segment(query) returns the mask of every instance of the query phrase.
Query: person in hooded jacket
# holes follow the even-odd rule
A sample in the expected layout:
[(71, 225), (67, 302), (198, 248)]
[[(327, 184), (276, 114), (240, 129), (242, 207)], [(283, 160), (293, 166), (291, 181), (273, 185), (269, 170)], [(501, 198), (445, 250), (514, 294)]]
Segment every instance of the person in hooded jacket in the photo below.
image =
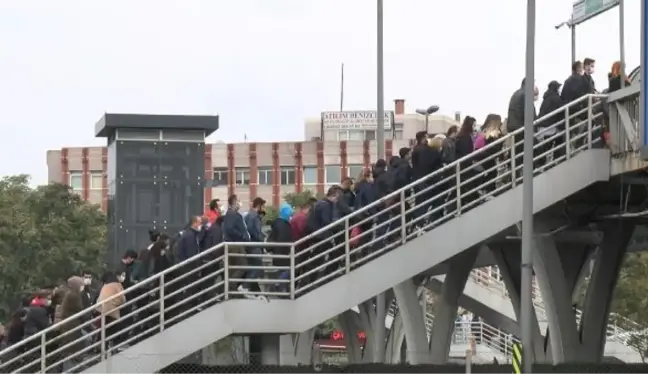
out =
[[(292, 243), (293, 241), (292, 229), (290, 221), (294, 213), (293, 209), (289, 204), (284, 202), (280, 206), (278, 214), (278, 218), (271, 223), (271, 229), (268, 238), (268, 242), (279, 243)], [(272, 247), (268, 250), (277, 255), (290, 255), (291, 249), (289, 245), (284, 246), (286, 247)], [(290, 258), (273, 258), (273, 266), (290, 267)], [(289, 279), (290, 269), (286, 269), (284, 270), (280, 270), (278, 276), (279, 279)], [(284, 291), (290, 286), (286, 283), (280, 283), (277, 288), (279, 290)]]
[[(62, 337), (59, 345), (64, 346), (76, 342), (62, 350), (61, 356), (69, 356), (74, 353), (82, 350), (87, 347), (89, 340), (80, 340), (83, 336), (81, 329), (77, 329), (84, 319), (79, 318), (71, 319), (69, 318), (83, 310), (82, 293), (85, 287), (82, 277), (74, 276), (67, 279), (67, 290), (62, 300), (60, 317), (62, 321), (66, 321), (60, 328), (60, 333)], [(79, 355), (63, 362), (63, 371), (67, 372), (82, 362), (84, 357)]]
[[(536, 166), (544, 165), (547, 157), (545, 153), (554, 148), (556, 148), (553, 155), (554, 159), (558, 158), (565, 154), (565, 150), (563, 146), (565, 143), (565, 135), (558, 135), (552, 140), (548, 139), (565, 130), (565, 114), (562, 110), (539, 123), (536, 135), (536, 139), (540, 144), (535, 148), (534, 157)], [(543, 96), (543, 101), (540, 107), (539, 116), (541, 118), (563, 107), (565, 103), (561, 97), (559, 92), (561, 84), (555, 80), (550, 82), (546, 91)], [(556, 124), (558, 126), (550, 127)]]
[[(25, 339), (44, 330), (50, 326), (51, 322), (47, 308), (51, 305), (51, 293), (45, 290), (41, 290), (35, 294), (29, 305), (24, 322), (24, 329)], [(40, 357), (40, 349), (35, 348), (40, 346), (41, 339), (36, 339), (27, 343), (24, 348), (25, 352), (33, 351), (33, 353), (26, 356), (25, 361), (34, 363), (27, 368), (24, 372), (38, 372), (37, 367), (41, 366), (38, 357)]]

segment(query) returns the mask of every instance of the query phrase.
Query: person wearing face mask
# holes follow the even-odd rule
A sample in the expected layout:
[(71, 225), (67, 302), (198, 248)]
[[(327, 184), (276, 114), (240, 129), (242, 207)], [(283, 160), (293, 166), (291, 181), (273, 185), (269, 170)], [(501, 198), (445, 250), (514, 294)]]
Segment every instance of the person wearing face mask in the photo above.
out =
[(82, 274), (84, 289), (82, 293), (83, 301), (84, 308), (88, 308), (94, 304), (96, 300), (98, 294), (97, 289), (98, 289), (93, 282), (93, 274), (89, 271), (83, 271)]
[[(192, 216), (188, 229), (182, 231), (177, 248), (177, 261), (181, 263), (197, 255), (200, 251), (200, 244), (202, 241), (202, 229), (203, 221), (201, 216)], [(180, 289), (191, 284), (194, 286), (186, 289), (184, 293), (188, 298), (197, 292), (195, 285), (201, 276), (199, 272), (194, 270), (202, 265), (196, 261), (191, 261), (184, 264), (178, 271), (179, 274), (189, 274), (177, 282)], [(192, 304), (195, 305), (199, 304), (199, 298), (192, 298)], [(188, 307), (189, 303), (183, 304)]]
[[(223, 221), (223, 229), (224, 241), (229, 242), (250, 242), (250, 236), (243, 218), (239, 211), (241, 206), (237, 195), (231, 195), (228, 199), (228, 208)], [(245, 257), (231, 257), (226, 259), (231, 266), (247, 266), (247, 261)], [(246, 270), (237, 269), (230, 271), (229, 278), (243, 278)], [(242, 284), (238, 285), (233, 284), (229, 284), (230, 290), (235, 290), (241, 292), (246, 292), (250, 291)], [(245, 253), (244, 247), (230, 246), (229, 249), (230, 253)]]

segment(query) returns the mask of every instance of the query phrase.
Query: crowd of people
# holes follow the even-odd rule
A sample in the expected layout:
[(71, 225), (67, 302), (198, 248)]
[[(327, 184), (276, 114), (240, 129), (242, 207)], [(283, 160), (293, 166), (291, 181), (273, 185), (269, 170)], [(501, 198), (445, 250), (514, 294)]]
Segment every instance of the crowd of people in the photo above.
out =
[[(330, 187), (323, 199), (311, 199), (296, 207), (282, 203), (268, 233), (263, 227), (266, 201), (259, 197), (254, 198), (246, 215), (241, 212), (242, 205), (236, 194), (228, 196), (226, 209), (222, 209), (219, 199), (212, 200), (204, 214), (192, 217), (187, 228), (173, 236), (150, 229), (150, 243), (140, 251), (128, 250), (123, 256), (120, 270), (106, 272), (98, 283), (88, 271), (71, 277), (65, 283), (43, 288), (24, 301), (2, 332), (3, 346), (11, 346), (94, 305), (93, 313), (105, 315), (106, 323), (111, 325), (106, 335), (113, 336), (138, 319), (144, 318), (142, 313), (122, 318), (126, 311), (120, 307), (128, 302), (122, 291), (224, 242), (292, 243), (314, 233), (313, 238), (297, 248), (296, 253), (307, 248), (311, 252), (295, 264), (312, 260), (300, 270), (301, 274), (313, 273), (299, 282), (308, 283), (340, 268), (330, 259), (344, 261), (344, 247), (319, 257), (348, 236), (336, 234), (335, 229), (323, 232), (319, 230), (358, 210), (373, 204), (373, 208), (354, 221), (354, 229), (351, 235), (354, 247), (366, 247), (357, 256), (362, 256), (401, 238), (400, 233), (420, 232), (444, 216), (451, 216), (459, 204), (466, 206), (478, 198), (492, 198), (497, 183), (483, 184), (483, 188), (474, 190), (483, 181), (492, 181), (498, 178), (499, 153), (504, 145), (500, 143), (483, 150), (479, 155), (481, 176), (473, 183), (465, 183), (455, 190), (451, 171), (418, 184), (413, 190), (405, 192), (407, 204), (400, 204), (399, 196), (386, 199), (391, 193), (426, 177), (447, 165), (497, 141), (507, 132), (512, 132), (524, 126), (524, 83), (511, 97), (506, 122), (498, 114), (489, 114), (479, 128), (475, 118), (467, 116), (460, 126), (452, 126), (443, 134), (416, 133), (416, 145), (411, 148), (401, 148), (397, 154), (388, 160), (380, 159), (354, 179), (346, 176), (338, 186)], [(229, 278), (243, 280), (229, 284), (229, 291), (243, 297), (264, 298), (260, 283), (253, 281), (264, 277), (263, 254), (289, 255), (290, 247), (239, 246), (231, 245), (228, 252), (258, 256), (229, 258), (230, 269)], [(549, 82), (538, 115), (543, 116), (582, 96), (597, 92), (592, 77), (595, 61), (589, 58), (573, 64), (572, 73), (562, 85), (556, 81)], [(224, 264), (216, 263), (185, 278), (182, 284), (201, 288), (201, 276), (220, 270)], [(609, 92), (621, 87), (620, 64), (615, 62), (609, 76)], [(549, 129), (541, 123), (535, 137), (540, 141), (564, 129), (564, 125)], [(60, 344), (77, 341), (89, 333), (90, 325), (61, 340)], [(477, 170), (469, 170), (474, 160), (462, 162), (461, 169), (467, 171), (460, 177), (466, 181), (477, 174)], [(63, 333), (81, 325), (83, 318), (63, 324), (56, 333)], [(407, 229), (401, 230), (402, 220), (398, 219), (386, 224), (393, 217), (401, 214), (402, 206), (406, 206)], [(292, 261), (285, 257), (272, 259), (272, 265), (286, 269)], [(125, 310), (144, 310), (147, 302), (144, 298)], [(550, 125), (565, 119), (563, 113), (558, 113), (543, 124)], [(274, 276), (278, 279), (289, 279), (290, 271), (281, 269)], [(276, 283), (268, 291), (287, 291), (286, 283)], [(208, 262), (221, 257), (223, 251), (217, 251), (203, 260)], [(559, 137), (544, 147), (548, 151), (565, 139)], [(112, 343), (117, 345), (135, 331), (117, 337)], [(193, 264), (186, 268), (180, 268), (179, 273), (191, 272), (199, 264)], [(146, 288), (128, 294), (131, 299), (147, 292)], [(78, 361), (65, 361), (60, 370)], [(516, 153), (521, 166), (522, 147)], [(311, 246), (315, 243), (325, 243), (316, 250)], [(31, 345), (26, 345), (14, 355), (29, 349)], [(68, 351), (79, 350), (79, 345), (72, 345)], [(551, 157), (561, 157), (559, 148)], [(373, 234), (361, 236), (361, 232), (369, 232)]]

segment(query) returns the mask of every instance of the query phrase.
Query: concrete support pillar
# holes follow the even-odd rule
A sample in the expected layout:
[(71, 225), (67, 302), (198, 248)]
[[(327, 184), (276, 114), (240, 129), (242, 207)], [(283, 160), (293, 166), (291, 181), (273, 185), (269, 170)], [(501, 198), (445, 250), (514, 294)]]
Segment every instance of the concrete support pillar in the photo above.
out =
[(263, 334), (260, 336), (261, 352), (261, 365), (280, 365), (281, 360), (280, 349), (280, 334)]
[[(359, 341), (356, 337), (357, 333), (361, 330), (359, 314), (352, 310), (348, 310), (337, 317), (339, 327), (343, 333), (348, 357), (348, 362), (351, 364), (364, 362), (363, 357), (363, 350)], [(370, 334), (370, 331), (365, 331), (365, 335)]]
[[(521, 253), (519, 245), (511, 243), (510, 245), (501, 245), (497, 247), (490, 247), (509, 295), (517, 321), (518, 326), (517, 330), (519, 331), (519, 324), (521, 313), (521, 295), (520, 291), (521, 281)], [(546, 362), (547, 359), (544, 350), (544, 339), (541, 332), (535, 309), (533, 317), (534, 322), (533, 350), (536, 362)]]
[(392, 364), (396, 364), (401, 363), (401, 348), (405, 341), (405, 332), (403, 324), (403, 319), (401, 313), (397, 310), (393, 320), (391, 328), (388, 333), (386, 352), (385, 359), (386, 357), (386, 363)]
[(435, 322), (433, 326), (430, 338), (430, 342), (431, 362), (435, 364), (442, 364), (446, 363), (449, 357), (451, 341), (458, 308), (458, 299), (462, 295), (466, 282), (475, 262), (478, 252), (478, 247), (474, 247), (468, 249), (449, 260), (449, 266), (438, 302), (435, 308)]
[[(549, 328), (549, 346), (553, 363), (575, 362), (578, 358), (579, 342), (576, 327), (576, 322), (572, 305), (572, 291), (577, 275), (573, 275), (573, 268), (563, 268), (561, 257), (553, 239), (550, 235), (542, 235), (548, 233), (552, 228), (538, 220), (535, 229), (536, 235), (534, 239), (534, 269), (536, 277), (544, 302), (546, 315)], [(580, 274), (580, 266), (576, 272)]]
[(603, 240), (599, 247), (587, 290), (581, 319), (580, 334), (582, 344), (581, 361), (588, 362), (600, 362), (603, 357), (606, 340), (606, 335), (610, 306), (622, 262), (635, 227), (631, 222), (621, 222), (610, 223), (610, 227), (605, 229)]
[(397, 285), (393, 288), (399, 308), (399, 315), (403, 328), (407, 345), (407, 361), (414, 365), (427, 363), (429, 360), (427, 334), (425, 326), (425, 318), (417, 292), (417, 288), (412, 279), (410, 279)]
[(297, 334), (291, 334), (281, 335), (280, 338), (281, 365), (291, 366), (304, 365), (311, 365), (313, 358), (313, 346), (315, 329), (311, 329), (305, 332)]

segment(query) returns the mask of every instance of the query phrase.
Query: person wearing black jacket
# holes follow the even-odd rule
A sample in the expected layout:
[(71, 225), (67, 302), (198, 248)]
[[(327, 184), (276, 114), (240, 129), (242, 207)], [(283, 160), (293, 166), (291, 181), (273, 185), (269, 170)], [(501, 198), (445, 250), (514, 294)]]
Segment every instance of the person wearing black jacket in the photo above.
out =
[[(228, 197), (228, 208), (223, 221), (223, 229), (224, 241), (229, 242), (250, 242), (250, 237), (243, 216), (239, 213), (240, 205), (237, 195), (234, 194)], [(237, 257), (231, 256), (225, 259), (229, 265), (238, 266), (247, 266), (247, 261), (245, 257)], [(238, 279), (244, 278), (245, 270), (238, 269), (230, 270), (229, 278)], [(230, 253), (245, 254), (246, 252), (244, 247), (230, 246), (228, 249)], [(233, 281), (230, 284), (230, 290), (237, 290), (241, 292), (245, 292), (249, 291), (242, 284), (236, 287)]]
[[(544, 120), (538, 124), (537, 135), (538, 142), (542, 142), (546, 139), (550, 138), (565, 130), (565, 115), (563, 110)], [(561, 108), (565, 103), (561, 97), (559, 91), (561, 84), (556, 81), (551, 81), (548, 86), (547, 90), (543, 96), (543, 101), (540, 107), (539, 116), (541, 118)], [(554, 148), (556, 149), (553, 155), (554, 159), (558, 158), (565, 154), (565, 150), (563, 146), (565, 143), (565, 135), (562, 134), (551, 140), (537, 146), (534, 154), (534, 158), (539, 158), (535, 161), (536, 166), (545, 165), (546, 155), (539, 157)], [(552, 128), (551, 126), (559, 124)]]
[[(411, 181), (411, 173), (410, 166), (408, 161), (398, 156), (393, 156), (390, 160), (390, 165), (388, 171), (391, 181), (393, 190), (396, 191), (406, 187)], [(389, 237), (391, 242), (392, 241), (401, 236), (402, 219), (396, 219), (391, 222), (389, 230), (392, 233)], [(401, 200), (401, 195), (399, 194), (393, 198), (393, 207), (390, 212), (390, 216), (399, 216), (402, 214), (407, 213), (402, 211)], [(405, 193), (405, 198), (411, 194)], [(404, 210), (408, 210), (406, 206)]]
[[(329, 225), (337, 220), (336, 213), (336, 204), (340, 194), (340, 188), (336, 186), (329, 188), (325, 198), (317, 202), (309, 214), (307, 220), (307, 233), (313, 233)], [(311, 255), (312, 260), (308, 267), (308, 271), (323, 265), (326, 261), (323, 253), (334, 247), (336, 235), (340, 234), (339, 228), (335, 227), (327, 230), (316, 235), (312, 242), (316, 247), (310, 246), (312, 252)], [(337, 267), (338, 262), (334, 262), (325, 268), (325, 275)], [(334, 259), (338, 251), (333, 251), (328, 256), (330, 260)], [(312, 275), (311, 279), (317, 279), (317, 272)]]
[[(199, 254), (200, 250), (202, 222), (202, 218), (198, 216), (193, 216), (190, 222), (190, 228), (183, 231), (178, 244), (178, 256), (177, 261), (181, 263)], [(184, 294), (190, 297), (200, 290), (196, 287), (200, 278), (199, 272), (195, 271), (201, 264), (197, 261), (189, 261), (181, 267), (178, 274), (189, 274), (177, 282), (183, 285), (179, 287), (193, 285), (185, 290)], [(200, 304), (200, 298), (193, 298), (192, 303), (194, 306)]]
[[(420, 180), (424, 178), (440, 168), (443, 162), (442, 154), (436, 149), (429, 147), (426, 132), (418, 132), (416, 135), (417, 144), (412, 151), (412, 179), (416, 181)], [(421, 227), (426, 225), (426, 218), (421, 218), (426, 214), (430, 206), (431, 200), (434, 197), (435, 189), (429, 188), (441, 179), (438, 178), (429, 178), (424, 181), (419, 182), (415, 187), (415, 199), (416, 207), (413, 212), (412, 216), (412, 220), (417, 220), (414, 224), (415, 227)]]
[(356, 196), (354, 192), (351, 188), (353, 184), (353, 180), (349, 177), (346, 177), (342, 179), (340, 186), (340, 195), (336, 205), (339, 212), (340, 217), (343, 217), (353, 212), (355, 205), (355, 200)]
[[(354, 188), (356, 194), (355, 201), (355, 210), (357, 211), (370, 204), (376, 200), (371, 171), (366, 167), (359, 176)], [(376, 211), (375, 207), (363, 211), (360, 215), (359, 213), (358, 222), (361, 222), (359, 227), (361, 232), (367, 232), (373, 225), (373, 219), (369, 219)], [(360, 237), (356, 246), (362, 248), (356, 256), (362, 256), (368, 252), (368, 248), (365, 246), (372, 238), (371, 232)]]
[(376, 219), (375, 235), (376, 235), (374, 244), (372, 245), (372, 249), (374, 252), (382, 249), (387, 238), (390, 224), (386, 222), (390, 219), (390, 209), (394, 203), (394, 198), (385, 198), (394, 191), (393, 175), (386, 170), (387, 166), (385, 160), (379, 159), (375, 164), (373, 170), (373, 177), (374, 181), (373, 185), (374, 189), (374, 195), (377, 200), (381, 200), (381, 202), (377, 204), (376, 210), (377, 214)]
[(568, 103), (573, 101), (579, 98), (588, 93), (588, 88), (585, 80), (583, 76), (583, 67), (581, 61), (577, 61), (572, 64), (572, 72), (570, 76), (565, 80), (561, 94), (561, 98), (563, 102)]
[[(466, 205), (475, 200), (476, 191), (470, 191), (478, 185), (473, 181), (469, 182), (470, 179), (475, 176), (476, 172), (475, 168), (470, 168), (475, 160), (469, 159), (460, 163), (459, 168), (460, 176), (459, 181), (460, 185), (456, 186), (460, 192), (460, 196), (461, 212), (465, 212)], [(472, 137), (474, 130), (476, 120), (473, 117), (467, 116), (464, 120), (456, 139), (456, 149), (457, 159), (461, 159), (472, 153), (474, 149)]]

